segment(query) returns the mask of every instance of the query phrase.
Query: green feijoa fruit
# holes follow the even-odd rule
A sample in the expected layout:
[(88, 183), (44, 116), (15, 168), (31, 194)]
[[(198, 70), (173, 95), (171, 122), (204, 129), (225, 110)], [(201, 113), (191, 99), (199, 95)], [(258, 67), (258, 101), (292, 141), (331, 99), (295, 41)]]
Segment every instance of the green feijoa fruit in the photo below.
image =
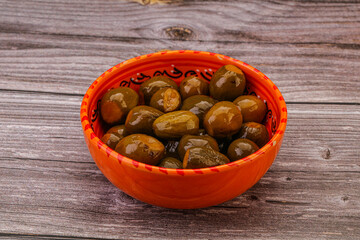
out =
[(133, 108), (128, 114), (125, 122), (125, 126), (126, 130), (125, 131), (127, 135), (132, 134), (138, 133), (142, 133), (150, 135), (153, 135), (152, 126), (153, 122), (159, 117), (164, 114), (164, 113), (155, 108), (143, 105)]
[(196, 115), (189, 111), (176, 111), (167, 113), (159, 117), (154, 121), (153, 126), (153, 130), (156, 136), (160, 138), (167, 139), (178, 139), (187, 134), (194, 134), (192, 135), (198, 134), (199, 128), (199, 120)]

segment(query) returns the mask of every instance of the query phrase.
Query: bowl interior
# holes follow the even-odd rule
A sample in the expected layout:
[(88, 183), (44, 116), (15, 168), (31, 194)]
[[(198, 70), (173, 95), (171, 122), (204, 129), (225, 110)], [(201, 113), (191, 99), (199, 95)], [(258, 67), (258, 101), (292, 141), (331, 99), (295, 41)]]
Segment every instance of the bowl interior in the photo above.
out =
[(266, 104), (268, 108), (267, 114), (264, 123), (271, 137), (275, 134), (278, 128), (281, 111), (279, 108), (278, 98), (274, 96), (275, 85), (271, 85), (267, 77), (256, 69), (241, 61), (218, 54), (200, 54), (195, 52), (174, 53), (176, 52), (168, 53), (151, 54), (131, 59), (119, 64), (105, 72), (96, 82), (97, 84), (90, 87), (94, 89), (93, 95), (89, 100), (89, 108), (88, 116), (90, 116), (90, 124), (96, 136), (101, 138), (107, 129), (101, 118), (99, 109), (101, 98), (109, 89), (121, 86), (132, 87), (135, 91), (139, 90), (140, 84), (154, 76), (163, 75), (167, 76), (172, 79), (179, 85), (184, 78), (191, 75), (197, 76), (209, 81), (216, 70), (222, 66), (228, 64), (232, 64), (238, 66), (245, 73), (247, 81), (246, 89), (244, 94), (249, 94), (259, 96)]

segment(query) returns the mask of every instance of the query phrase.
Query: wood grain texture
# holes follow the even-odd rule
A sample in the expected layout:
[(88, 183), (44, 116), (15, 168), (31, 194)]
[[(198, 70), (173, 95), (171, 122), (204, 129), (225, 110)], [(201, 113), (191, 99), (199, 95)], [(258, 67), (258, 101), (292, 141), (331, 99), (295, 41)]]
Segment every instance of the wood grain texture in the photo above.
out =
[(120, 1), (92, 1), (90, 5), (85, 1), (44, 1), (38, 2), (2, 1), (0, 4), (2, 12), (0, 19), (0, 66), (3, 78), (0, 84), (0, 89), (44, 91), (73, 94), (83, 94), (91, 83), (104, 71), (122, 61), (140, 55), (164, 49), (192, 49), (216, 52), (235, 57), (258, 68), (272, 79), (283, 93), (286, 100), (290, 102), (333, 102), (360, 103), (358, 75), (360, 75), (360, 25), (359, 4), (340, 2), (324, 2), (320, 3), (288, 1), (252, 1), (248, 2), (228, 1), (185, 1), (171, 5), (159, 5), (143, 6), (139, 4)]
[[(360, 80), (360, 2), (352, 0), (296, 1), (170, 0), (167, 5), (147, 4), (154, 1), (126, 1), (118, 0), (98, 1), (40, 0), (34, 1), (0, 0), (0, 239), (282, 239), (356, 239), (360, 237)], [(190, 49), (217, 52), (237, 58), (258, 68), (274, 81), (283, 94), (288, 105), (289, 118), (283, 145), (276, 160), (268, 172), (255, 186), (239, 197), (217, 206), (195, 210), (172, 210), (151, 206), (131, 198), (112, 185), (99, 171), (88, 152), (82, 134), (79, 112), (82, 96), (90, 85), (102, 72), (124, 60), (162, 49)]]
[(171, 39), (171, 34), (164, 30), (176, 26), (182, 26), (191, 29), (194, 33), (186, 39), (224, 43), (222, 41), (235, 42), (242, 41), (249, 42), (296, 43), (296, 44), (313, 42), (317, 43), (352, 44), (356, 47), (359, 42), (359, 4), (355, 1), (347, 3), (343, 2), (279, 1), (180, 1), (175, 5), (160, 5), (146, 6), (125, 1), (92, 1), (90, 5), (87, 0), (73, 1), (68, 0), (56, 1), (17, 1), (3, 0), (1, 4), (2, 10), (2, 19), (4, 32), (14, 32), (34, 33), (40, 35), (77, 35), (105, 37), (120, 37), (142, 39)]
[(170, 210), (151, 206), (137, 201), (126, 195), (109, 183), (97, 168), (87, 151), (82, 135), (78, 112), (82, 97), (40, 93), (1, 91), (3, 106), (0, 110), (0, 140), (1, 144), (0, 163), (0, 232), (8, 234), (33, 234), (61, 236), (139, 239), (150, 237), (161, 239), (173, 238), (182, 239), (186, 238), (205, 239), (220, 237), (231, 239), (240, 237), (250, 239), (262, 238), (267, 235), (268, 239), (291, 238), (350, 239), (360, 234), (358, 226), (360, 218), (360, 172), (358, 143), (360, 139), (360, 107), (356, 105), (327, 105), (289, 104), (289, 122), (283, 146), (274, 164), (266, 175), (249, 191), (235, 199), (218, 206), (199, 210)]
[[(2, 150), (0, 156), (4, 157), (43, 160), (49, 160), (71, 162), (92, 162), (84, 143), (79, 114), (82, 97), (54, 94), (23, 92), (0, 91), (3, 105), (0, 109), (0, 120), (2, 124), (0, 130), (0, 146)], [(328, 170), (349, 171), (360, 171), (359, 158), (360, 150), (356, 147), (360, 139), (360, 106), (356, 105), (300, 104), (289, 104), (288, 108), (289, 118), (283, 146), (279, 156), (292, 161), (283, 163), (282, 169), (292, 168), (302, 171), (310, 167), (314, 171)], [(18, 148), (19, 140), (22, 147)], [(34, 139), (34, 134), (39, 137)], [(34, 140), (36, 144), (34, 149)]]

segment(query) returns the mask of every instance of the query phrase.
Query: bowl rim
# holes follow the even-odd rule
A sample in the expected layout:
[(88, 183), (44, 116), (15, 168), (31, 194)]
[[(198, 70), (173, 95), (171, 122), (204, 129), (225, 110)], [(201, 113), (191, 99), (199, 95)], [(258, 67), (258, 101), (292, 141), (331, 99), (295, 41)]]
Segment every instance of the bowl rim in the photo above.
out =
[[(80, 109), (80, 118), (85, 138), (89, 139), (89, 144), (93, 144), (95, 146), (104, 154), (113, 161), (118, 161), (119, 164), (123, 164), (129, 167), (142, 171), (150, 172), (153, 174), (166, 174), (170, 176), (201, 175), (199, 174), (212, 174), (229, 171), (235, 168), (249, 164), (260, 158), (258, 157), (276, 146), (282, 139), (286, 128), (287, 120), (287, 109), (285, 101), (277, 86), (264, 74), (250, 65), (237, 59), (221, 54), (203, 51), (187, 50), (171, 50), (167, 51), (162, 51), (139, 56), (126, 60), (114, 66), (106, 71), (101, 75), (90, 85), (83, 98)], [(90, 124), (90, 119), (88, 115), (90, 104), (88, 104), (96, 90), (96, 86), (97, 84), (106, 80), (119, 72), (123, 66), (133, 63), (141, 59), (158, 57), (166, 54), (170, 54), (174, 55), (181, 54), (197, 54), (211, 56), (215, 57), (221, 60), (225, 59), (235, 65), (240, 65), (260, 77), (263, 81), (263, 85), (274, 90), (275, 94), (275, 101), (280, 111), (279, 125), (277, 130), (274, 135), (267, 144), (254, 153), (244, 158), (226, 164), (213, 167), (194, 169), (176, 169), (166, 168), (150, 165), (133, 160), (122, 155), (114, 151), (101, 141), (95, 134)]]

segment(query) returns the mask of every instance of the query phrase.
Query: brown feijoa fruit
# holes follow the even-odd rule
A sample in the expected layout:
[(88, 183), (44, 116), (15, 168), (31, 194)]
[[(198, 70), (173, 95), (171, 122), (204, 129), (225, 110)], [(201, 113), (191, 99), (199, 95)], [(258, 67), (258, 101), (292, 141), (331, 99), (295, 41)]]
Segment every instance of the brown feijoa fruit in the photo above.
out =
[(196, 95), (208, 95), (209, 91), (209, 83), (205, 80), (195, 76), (188, 76), (181, 82), (179, 87), (181, 96), (183, 100), (187, 99), (189, 97)]
[(240, 107), (243, 118), (243, 122), (256, 122), (261, 123), (265, 116), (267, 112), (267, 108), (264, 102), (259, 98), (255, 96), (251, 95), (244, 95), (239, 97), (234, 100), (234, 104)]
[(128, 87), (119, 87), (109, 91), (102, 97), (100, 105), (101, 116), (104, 121), (109, 124), (112, 125), (120, 123), (123, 123), (125, 119), (128, 112), (137, 105), (139, 101), (139, 97), (137, 93), (132, 89)]
[(223, 66), (215, 72), (211, 79), (209, 87), (210, 96), (220, 101), (232, 101), (239, 96), (243, 94), (245, 87), (246, 83), (246, 79), (244, 74), (241, 69), (233, 65), (226, 65)]
[(187, 150), (192, 147), (202, 147), (214, 149), (214, 150), (219, 151), (219, 147), (217, 141), (213, 138), (210, 136), (206, 136), (184, 135), (181, 139), (178, 146), (177, 150), (179, 155), (182, 160)]
[(202, 95), (196, 95), (188, 98), (183, 101), (183, 106), (182, 104), (181, 110), (186, 110), (190, 111), (196, 115), (199, 118), (200, 124), (201, 127), (202, 125), (205, 114), (210, 110), (210, 108), (214, 106), (217, 101), (214, 99), (208, 96)]
[(177, 169), (181, 169), (182, 167), (182, 162), (179, 160), (175, 158), (171, 157), (167, 157), (163, 159), (159, 165), (159, 167), (170, 168)]
[(152, 165), (158, 165), (160, 161), (163, 157), (165, 152), (165, 147), (160, 141), (153, 137), (143, 134), (133, 134), (123, 138), (116, 146), (115, 151), (122, 155), (134, 160), (144, 163)]
[(194, 169), (201, 168), (212, 167), (229, 163), (230, 162), (228, 158), (224, 155), (219, 152), (214, 150), (210, 148), (200, 147), (192, 147), (194, 148), (189, 148), (186, 152), (183, 161), (183, 168), (186, 169)]
[(221, 138), (230, 137), (235, 134), (239, 131), (242, 125), (242, 115), (239, 107), (231, 102), (226, 101), (222, 101), (215, 104), (205, 115), (203, 124), (206, 131), (210, 136), (217, 138)]
[(165, 76), (156, 76), (142, 83), (140, 87), (139, 92), (143, 97), (145, 102), (145, 104), (149, 104), (151, 97), (159, 90), (163, 88), (167, 88), (169, 87), (178, 90), (178, 87), (176, 83), (171, 79)]
[(265, 126), (259, 123), (253, 122), (248, 122), (243, 124), (238, 134), (238, 138), (244, 138), (248, 139), (252, 141), (260, 148), (264, 146), (270, 140), (269, 138), (269, 134)]
[(101, 141), (107, 145), (112, 149), (115, 149), (116, 146), (119, 141), (125, 136), (125, 131), (124, 133), (125, 127), (125, 125), (119, 125), (111, 128), (105, 133), (101, 139)]
[(152, 97), (150, 101), (150, 106), (159, 110), (165, 113), (174, 111), (178, 109), (180, 107), (181, 103), (181, 97), (177, 90), (176, 90), (172, 88), (164, 88), (159, 90), (152, 96)]
[(239, 138), (239, 139), (234, 140), (230, 145), (227, 151), (227, 155), (228, 157), (231, 161), (235, 161), (241, 159), (250, 155), (258, 150), (259, 148), (254, 142), (248, 139), (243, 139)]

